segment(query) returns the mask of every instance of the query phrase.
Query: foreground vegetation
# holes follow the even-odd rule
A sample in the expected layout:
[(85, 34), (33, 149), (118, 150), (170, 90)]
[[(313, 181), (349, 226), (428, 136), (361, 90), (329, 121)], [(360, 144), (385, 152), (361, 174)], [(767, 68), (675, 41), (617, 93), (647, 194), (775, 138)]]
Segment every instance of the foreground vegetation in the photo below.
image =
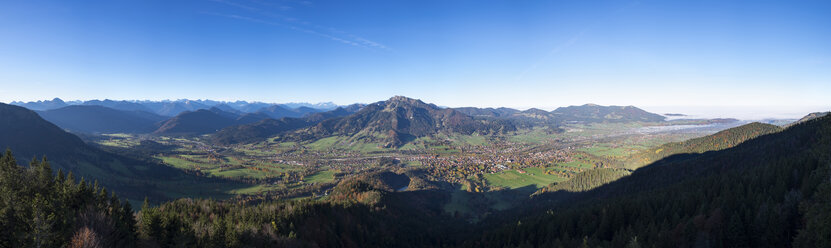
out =
[(108, 194), (106, 189), (99, 187), (98, 183), (89, 184), (82, 178), (77, 184), (72, 174), (65, 175), (60, 171), (54, 176), (51, 167), (45, 158), (41, 161), (33, 159), (27, 168), (19, 166), (9, 150), (0, 159), (0, 229), (4, 230), (0, 238), (0, 247), (133, 247), (136, 243), (136, 225), (133, 215), (133, 210), (128, 202), (123, 202), (113, 194)]

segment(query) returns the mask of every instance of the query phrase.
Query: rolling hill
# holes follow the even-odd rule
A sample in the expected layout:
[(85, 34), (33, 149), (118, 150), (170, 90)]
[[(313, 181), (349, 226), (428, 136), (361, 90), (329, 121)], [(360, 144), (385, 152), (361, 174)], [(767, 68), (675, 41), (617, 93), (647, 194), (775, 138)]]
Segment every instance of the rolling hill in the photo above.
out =
[(665, 117), (660, 115), (648, 112), (633, 106), (602, 106), (594, 104), (587, 104), (579, 106), (560, 107), (550, 112), (554, 118), (564, 122), (583, 123), (614, 122), (657, 122), (664, 121)]
[(533, 108), (522, 111), (509, 108), (478, 108), (472, 107), (456, 108), (454, 109), (476, 119), (487, 120), (508, 120), (518, 127), (529, 128), (544, 126), (551, 127), (556, 130), (560, 126), (564, 124), (616, 122), (616, 123), (635, 122), (657, 122), (664, 121), (664, 117), (660, 115), (648, 112), (633, 106), (603, 106), (592, 104), (587, 104), (578, 106), (561, 107), (549, 112), (541, 109)]
[(218, 108), (212, 108), (210, 109), (202, 109), (194, 111), (187, 111), (161, 123), (159, 128), (152, 133), (160, 135), (199, 135), (213, 133), (229, 126), (252, 123), (268, 117), (262, 114), (245, 114), (241, 116), (234, 113), (224, 111)]
[(40, 116), (60, 127), (74, 132), (89, 133), (148, 133), (158, 128), (157, 123), (167, 118), (165, 117), (142, 111), (130, 111), (118, 110), (101, 106), (93, 105), (74, 105), (66, 107), (38, 112)]

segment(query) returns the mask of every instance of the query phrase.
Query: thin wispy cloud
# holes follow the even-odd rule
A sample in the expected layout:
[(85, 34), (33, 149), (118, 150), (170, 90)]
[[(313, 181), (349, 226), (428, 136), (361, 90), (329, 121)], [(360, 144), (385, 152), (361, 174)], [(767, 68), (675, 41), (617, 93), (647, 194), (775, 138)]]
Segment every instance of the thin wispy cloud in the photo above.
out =
[[(261, 17), (256, 17), (227, 14), (205, 13), (208, 14), (241, 20), (281, 27), (319, 37), (344, 44), (376, 51), (378, 50), (393, 51), (388, 47), (380, 43), (364, 38), (360, 36), (336, 29), (332, 27), (328, 27), (315, 24), (311, 22), (280, 14), (275, 13), (266, 9), (229, 0), (210, 0), (210, 1), (224, 4), (248, 11)], [(251, 3), (274, 7), (274, 4), (256, 1)], [(293, 7), (282, 5), (276, 6), (285, 12)], [(298, 3), (307, 7), (313, 4), (308, 1), (298, 1)]]
[(539, 59), (517, 75), (514, 79), (514, 81), (520, 81), (529, 73), (535, 70), (539, 67), (545, 62), (558, 53), (576, 44), (587, 31), (598, 25), (602, 22), (608, 21), (611, 17), (622, 12), (623, 12), (632, 7), (640, 4), (640, 1), (633, 1), (615, 10), (613, 15), (608, 16), (605, 18), (594, 20), (594, 22), (561, 44), (557, 45), (546, 53)]
[(226, 4), (232, 6), (239, 8), (244, 9), (251, 11), (259, 11), (259, 9), (246, 5), (230, 1), (222, 0), (209, 0), (209, 1)]
[(285, 24), (277, 22), (268, 21), (239, 15), (225, 14), (211, 13), (203, 12), (203, 14), (207, 14), (217, 16), (234, 19), (263, 24), (268, 25), (281, 27), (300, 32), (316, 36), (334, 41), (353, 46), (370, 49), (370, 47), (368, 47), (359, 43), (323, 33), (317, 32), (313, 30), (306, 29), (299, 27)]
[(525, 75), (532, 71), (537, 69), (540, 65), (546, 61), (551, 57), (565, 49), (572, 46), (582, 37), (586, 30), (584, 29), (563, 43), (557, 46), (552, 49), (537, 61), (533, 64), (521, 72), (515, 79), (515, 81), (519, 81), (523, 79)]

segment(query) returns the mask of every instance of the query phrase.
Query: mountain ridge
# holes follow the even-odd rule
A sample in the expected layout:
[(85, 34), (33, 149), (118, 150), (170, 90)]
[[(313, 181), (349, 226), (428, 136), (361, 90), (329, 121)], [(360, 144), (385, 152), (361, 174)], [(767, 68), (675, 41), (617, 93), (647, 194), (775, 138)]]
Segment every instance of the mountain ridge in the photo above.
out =
[(469, 134), (478, 133), (484, 134), (498, 132), (503, 132), (515, 130), (514, 126), (495, 124), (475, 119), (451, 108), (442, 109), (433, 104), (429, 104), (417, 99), (409, 98), (402, 96), (394, 96), (388, 100), (371, 103), (352, 115), (325, 120), (313, 126), (294, 134), (291, 138), (303, 140), (318, 139), (331, 136), (340, 135), (350, 136), (356, 139), (383, 143), (385, 147), (398, 147), (418, 137), (423, 137), (440, 133), (440, 132)]

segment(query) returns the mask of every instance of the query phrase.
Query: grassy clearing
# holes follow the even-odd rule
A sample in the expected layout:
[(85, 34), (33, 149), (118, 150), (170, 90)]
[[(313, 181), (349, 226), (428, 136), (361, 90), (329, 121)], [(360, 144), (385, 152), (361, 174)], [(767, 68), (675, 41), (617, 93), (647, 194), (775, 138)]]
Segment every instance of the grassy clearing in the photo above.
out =
[(576, 161), (572, 161), (565, 163), (558, 163), (557, 166), (568, 167), (577, 168), (590, 169), (594, 168), (594, 165), (590, 163), (584, 161), (578, 160), (574, 160)]
[(259, 179), (268, 177), (269, 175), (265, 173), (258, 171), (252, 170), (248, 168), (237, 168), (235, 169), (225, 170), (213, 169), (215, 170), (210, 170), (210, 174), (216, 176), (220, 177), (233, 178), (255, 178)]
[(639, 152), (645, 149), (645, 147), (638, 145), (633, 145), (615, 146), (611, 144), (597, 144), (590, 147), (582, 148), (578, 150), (597, 156), (604, 157), (617, 158), (621, 158), (626, 157)]
[(238, 194), (247, 195), (256, 194), (269, 191), (285, 189), (286, 187), (283, 185), (271, 185), (261, 184), (259, 185), (255, 185), (248, 187), (234, 189), (227, 192), (227, 193), (234, 194)]
[(199, 167), (198, 164), (176, 157), (170, 156), (156, 156), (156, 158), (160, 159), (166, 164), (173, 167), (180, 169), (194, 169), (198, 167)]
[(310, 143), (306, 144), (306, 148), (314, 150), (327, 150), (332, 148), (336, 146), (341, 141), (342, 137), (338, 136), (333, 136), (331, 137), (323, 138)]
[(543, 169), (539, 168), (524, 168), (525, 173), (521, 173), (516, 170), (507, 170), (502, 172), (491, 174), (485, 174), (484, 177), (489, 185), (515, 189), (529, 186), (533, 186), (537, 188), (541, 188), (555, 182), (565, 181), (565, 179), (555, 175), (549, 175), (545, 174)]
[(337, 171), (330, 170), (326, 170), (314, 174), (304, 178), (306, 183), (328, 183), (334, 181), (334, 175)]

